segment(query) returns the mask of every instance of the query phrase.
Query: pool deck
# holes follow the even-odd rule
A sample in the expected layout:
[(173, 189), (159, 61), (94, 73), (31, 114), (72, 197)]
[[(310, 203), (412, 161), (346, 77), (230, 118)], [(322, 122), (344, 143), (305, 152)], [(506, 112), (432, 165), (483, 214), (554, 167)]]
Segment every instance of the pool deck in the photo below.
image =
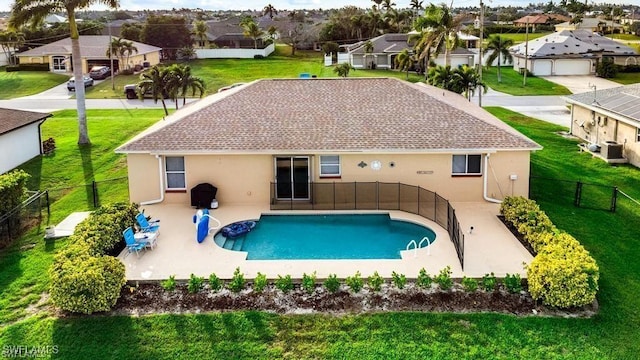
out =
[[(251, 206), (227, 205), (211, 211), (211, 215), (217, 218), (223, 226), (239, 220), (259, 219), (261, 214), (312, 213), (389, 213), (392, 218), (410, 221), (430, 227), (436, 234), (436, 241), (431, 245), (417, 250), (401, 251), (401, 259), (351, 260), (246, 260), (246, 253), (223, 249), (216, 245), (212, 238), (214, 231), (201, 243), (197, 243), (192, 219), (196, 209), (183, 204), (162, 204), (142, 206), (146, 214), (161, 220), (160, 234), (154, 250), (146, 250), (138, 254), (123, 251), (119, 256), (125, 265), (127, 279), (131, 281), (158, 280), (174, 275), (178, 279), (187, 279), (192, 274), (207, 277), (212, 273), (224, 279), (231, 278), (236, 267), (240, 267), (246, 279), (254, 278), (258, 271), (270, 278), (276, 278), (280, 275), (290, 275), (294, 278), (301, 278), (304, 273), (316, 273), (319, 279), (326, 278), (330, 273), (342, 278), (353, 275), (359, 270), (364, 278), (376, 271), (383, 277), (390, 277), (393, 271), (404, 274), (410, 278), (416, 278), (421, 268), (425, 268), (430, 275), (434, 275), (447, 265), (451, 266), (453, 277), (471, 276), (476, 278), (493, 271), (497, 277), (508, 273), (518, 273), (524, 276), (523, 262), (529, 263), (533, 259), (497, 217), (499, 205), (487, 203), (453, 203), (465, 234), (465, 268), (463, 272), (454, 248), (445, 229), (433, 222), (414, 214), (397, 211), (271, 211), (268, 206)], [(468, 230), (472, 225), (474, 229), (470, 234)]]

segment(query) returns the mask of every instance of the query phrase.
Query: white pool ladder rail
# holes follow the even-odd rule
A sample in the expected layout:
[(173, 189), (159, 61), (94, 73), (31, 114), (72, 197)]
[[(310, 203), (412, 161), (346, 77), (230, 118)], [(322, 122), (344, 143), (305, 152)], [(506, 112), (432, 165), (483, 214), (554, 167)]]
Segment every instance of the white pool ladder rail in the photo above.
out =
[(422, 248), (423, 243), (426, 241), (427, 242), (427, 255), (430, 256), (430, 247), (428, 247), (431, 243), (431, 241), (429, 238), (425, 236), (418, 244), (415, 240), (412, 240), (407, 244), (406, 249), (407, 251), (410, 250), (412, 244), (413, 245), (414, 253), (414, 258), (417, 257), (417, 253), (418, 249)]

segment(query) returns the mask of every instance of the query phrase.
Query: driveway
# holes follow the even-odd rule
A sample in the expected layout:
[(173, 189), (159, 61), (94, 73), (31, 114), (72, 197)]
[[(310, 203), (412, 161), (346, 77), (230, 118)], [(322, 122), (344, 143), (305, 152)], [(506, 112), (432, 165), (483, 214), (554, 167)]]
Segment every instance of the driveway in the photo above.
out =
[(576, 75), (572, 76), (544, 76), (540, 78), (565, 86), (574, 94), (581, 93), (594, 90), (594, 85), (596, 90), (600, 90), (605, 89), (622, 86), (621, 84), (609, 80), (594, 76), (580, 75)]

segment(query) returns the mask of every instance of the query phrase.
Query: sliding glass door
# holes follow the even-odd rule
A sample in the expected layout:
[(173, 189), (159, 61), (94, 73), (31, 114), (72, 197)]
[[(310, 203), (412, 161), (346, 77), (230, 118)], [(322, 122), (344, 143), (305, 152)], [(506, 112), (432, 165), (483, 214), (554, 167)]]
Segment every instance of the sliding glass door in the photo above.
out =
[(276, 195), (278, 199), (285, 199), (308, 200), (310, 189), (310, 176), (309, 157), (299, 156), (294, 157), (275, 157), (276, 187)]

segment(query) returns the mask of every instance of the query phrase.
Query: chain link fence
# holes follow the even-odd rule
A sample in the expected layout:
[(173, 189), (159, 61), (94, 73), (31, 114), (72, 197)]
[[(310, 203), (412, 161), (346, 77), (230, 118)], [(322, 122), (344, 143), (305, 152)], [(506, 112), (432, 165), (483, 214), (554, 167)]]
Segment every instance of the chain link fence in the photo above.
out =
[(44, 222), (48, 222), (49, 215), (50, 215), (49, 198), (47, 191), (30, 191), (27, 193), (28, 197), (21, 204), (6, 212), (0, 215), (0, 248), (7, 246), (14, 239), (18, 237), (27, 230), (35, 226), (38, 226)]
[(529, 198), (534, 200), (545, 199), (553, 199), (558, 202), (565, 203), (572, 203), (578, 207), (615, 212), (617, 206), (618, 188), (614, 186), (590, 183), (586, 183), (581, 181), (536, 177), (530, 177), (530, 191)]

